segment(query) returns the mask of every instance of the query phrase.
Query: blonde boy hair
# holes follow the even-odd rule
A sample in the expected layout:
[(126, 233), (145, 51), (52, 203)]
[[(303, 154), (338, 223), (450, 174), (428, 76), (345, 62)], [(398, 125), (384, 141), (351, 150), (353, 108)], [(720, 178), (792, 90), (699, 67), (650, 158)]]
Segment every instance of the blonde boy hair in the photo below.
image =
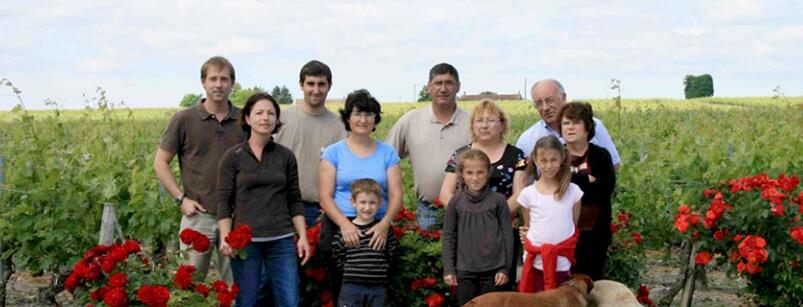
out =
[(364, 178), (353, 181), (351, 185), (351, 199), (356, 201), (356, 197), (361, 193), (368, 193), (374, 195), (381, 200), (382, 198), (382, 189), (380, 185), (374, 180), (369, 178)]

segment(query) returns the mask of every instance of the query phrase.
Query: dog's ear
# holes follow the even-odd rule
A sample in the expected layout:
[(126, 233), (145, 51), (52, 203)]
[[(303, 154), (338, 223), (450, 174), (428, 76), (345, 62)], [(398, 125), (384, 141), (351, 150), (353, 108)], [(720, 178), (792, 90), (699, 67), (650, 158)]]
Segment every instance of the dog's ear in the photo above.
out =
[(587, 284), (587, 293), (590, 293), (594, 286), (593, 280), (588, 276), (587, 275), (579, 274), (579, 276), (582, 280), (584, 282)]

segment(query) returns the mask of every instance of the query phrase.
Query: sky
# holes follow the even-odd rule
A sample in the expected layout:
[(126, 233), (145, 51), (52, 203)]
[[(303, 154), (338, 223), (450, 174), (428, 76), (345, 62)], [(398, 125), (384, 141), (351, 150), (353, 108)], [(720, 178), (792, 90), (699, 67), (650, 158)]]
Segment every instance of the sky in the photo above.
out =
[[(175, 107), (186, 93), (202, 93), (199, 68), (206, 59), (217, 54), (227, 57), (235, 66), (237, 82), (246, 87), (288, 86), (294, 98), (301, 98), (297, 76), (302, 65), (313, 58), (327, 63), (333, 71), (333, 85), (328, 98), (342, 98), (355, 89), (366, 88), (382, 102), (414, 101), (418, 91), (427, 81), (428, 71), (436, 63), (449, 62), (459, 70), (462, 96), (488, 90), (500, 93), (520, 93), (529, 99), (529, 87), (540, 78), (556, 78), (564, 84), (569, 99), (612, 98), (611, 78), (620, 79), (623, 98), (682, 98), (684, 75), (712, 74), (716, 96), (771, 96), (778, 85), (786, 96), (803, 96), (803, 3), (796, 1), (503, 1), (277, 1), (151, 1), (4, 1), (0, 2), (0, 79), (9, 79), (21, 92), (20, 97), (28, 109), (45, 109), (49, 100), (61, 108), (84, 108), (100, 86), (110, 102), (136, 108)], [(0, 86), (0, 110), (9, 110), (18, 103), (9, 86)]]

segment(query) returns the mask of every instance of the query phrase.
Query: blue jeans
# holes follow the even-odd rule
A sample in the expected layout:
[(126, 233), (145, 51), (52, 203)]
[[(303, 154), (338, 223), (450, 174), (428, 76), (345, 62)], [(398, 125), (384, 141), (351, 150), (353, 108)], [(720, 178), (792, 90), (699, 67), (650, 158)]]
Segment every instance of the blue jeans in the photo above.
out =
[(284, 239), (267, 242), (251, 242), (246, 248), (247, 255), (246, 259), (234, 258), (231, 262), (234, 280), (240, 288), (240, 292), (237, 297), (237, 306), (257, 306), (257, 302), (260, 295), (260, 286), (264, 280), (261, 275), (267, 273), (271, 287), (272, 295), (276, 306), (296, 307), (299, 302), (299, 294), (298, 290), (299, 284), (299, 268), (294, 239), (292, 236)]
[(304, 201), (303, 203), (304, 211), (304, 215), (306, 227), (313, 227), (317, 221), (318, 218), (321, 214), (321, 210), (319, 202), (308, 202)]
[(419, 204), (416, 213), (416, 219), (418, 222), (420, 227), (425, 230), (430, 230), (431, 227), (436, 226), (437, 220), (436, 216), (438, 210), (442, 210), (441, 209), (430, 206), (430, 203), (423, 200), (419, 200)]
[(340, 307), (367, 306), (374, 307), (381, 307), (385, 306), (386, 296), (386, 288), (384, 284), (364, 284), (344, 282), (341, 289), (337, 306)]

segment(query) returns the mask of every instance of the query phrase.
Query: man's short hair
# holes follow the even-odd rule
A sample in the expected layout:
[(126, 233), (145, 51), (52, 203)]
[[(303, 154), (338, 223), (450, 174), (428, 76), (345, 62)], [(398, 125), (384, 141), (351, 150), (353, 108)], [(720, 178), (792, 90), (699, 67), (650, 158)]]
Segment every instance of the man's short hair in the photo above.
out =
[(450, 64), (446, 63), (440, 63), (432, 67), (429, 73), (429, 83), (433, 80), (435, 76), (445, 74), (450, 74), (454, 78), (457, 83), (460, 83), (458, 73), (455, 67)]
[(381, 200), (382, 198), (382, 189), (380, 185), (374, 180), (369, 178), (364, 178), (353, 181), (351, 185), (351, 198), (354, 199), (361, 193), (369, 193), (374, 195)]
[(201, 68), (201, 81), (204, 81), (207, 76), (207, 72), (210, 67), (215, 67), (219, 69), (222, 68), (227, 68), (230, 73), (229, 77), (233, 83), (235, 80), (235, 71), (233, 65), (225, 58), (221, 56), (213, 56), (204, 63)]
[(332, 80), (332, 76), (330, 68), (325, 64), (317, 60), (311, 60), (303, 66), (300, 72), (299, 77), (299, 82), (302, 83), (304, 82), (306, 76), (325, 76), (328, 82), (331, 86)]
[(536, 87), (542, 83), (548, 82), (553, 83), (556, 87), (558, 91), (558, 94), (565, 94), (565, 91), (563, 85), (558, 81), (554, 79), (545, 79), (537, 81), (532, 87), (531, 90), (532, 93)]
[[(582, 121), (588, 134), (587, 137), (587, 141), (590, 141), (595, 135), (595, 123), (593, 120), (593, 111), (592, 107), (588, 102), (582, 101), (573, 101), (561, 107), (558, 113), (558, 121), (559, 123), (565, 118), (573, 121), (578, 120)], [(559, 124), (559, 132), (562, 136), (562, 126)]]

